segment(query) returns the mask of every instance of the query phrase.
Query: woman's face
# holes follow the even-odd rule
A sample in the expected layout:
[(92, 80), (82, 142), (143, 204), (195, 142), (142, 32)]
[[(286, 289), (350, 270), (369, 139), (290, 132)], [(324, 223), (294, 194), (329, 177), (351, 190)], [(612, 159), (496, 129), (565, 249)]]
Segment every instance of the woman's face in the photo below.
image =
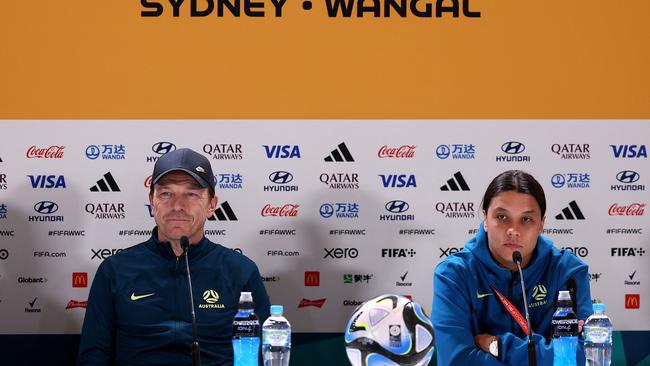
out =
[(522, 267), (527, 266), (530, 261), (538, 236), (542, 233), (544, 220), (538, 203), (532, 195), (510, 191), (505, 191), (493, 197), (487, 210), (484, 214), (485, 218), (484, 228), (487, 233), (489, 249), (495, 260), (502, 266), (515, 271), (517, 268), (512, 259), (513, 252), (518, 251), (522, 254)]

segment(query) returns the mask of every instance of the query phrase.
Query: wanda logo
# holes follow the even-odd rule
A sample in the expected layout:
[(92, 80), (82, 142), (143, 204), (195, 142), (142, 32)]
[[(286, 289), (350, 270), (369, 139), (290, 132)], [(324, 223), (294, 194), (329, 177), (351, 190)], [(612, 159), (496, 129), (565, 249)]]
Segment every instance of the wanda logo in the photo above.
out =
[(611, 205), (608, 212), (610, 216), (643, 216), (646, 205), (646, 203), (633, 203), (629, 205), (619, 205), (615, 203)]
[(416, 146), (412, 145), (402, 145), (401, 147), (389, 148), (386, 144), (379, 149), (378, 154), (378, 158), (410, 158), (414, 157), (415, 151)]
[(27, 150), (26, 155), (27, 158), (45, 158), (58, 159), (63, 158), (65, 146), (61, 146), (55, 145), (45, 148), (38, 148), (34, 145)]
[(261, 215), (264, 217), (270, 216), (283, 217), (294, 217), (298, 215), (299, 204), (286, 204), (282, 206), (274, 207), (268, 204), (262, 208)]

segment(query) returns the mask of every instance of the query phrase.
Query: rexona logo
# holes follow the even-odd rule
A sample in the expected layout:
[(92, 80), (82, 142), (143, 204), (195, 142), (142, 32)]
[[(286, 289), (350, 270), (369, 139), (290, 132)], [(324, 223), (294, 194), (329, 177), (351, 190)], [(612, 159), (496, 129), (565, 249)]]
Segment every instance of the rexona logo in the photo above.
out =
[(339, 259), (344, 259), (349, 258), (353, 259), (358, 257), (359, 253), (357, 248), (323, 248), (325, 252), (324, 258)]
[(554, 188), (575, 188), (577, 189), (590, 188), (591, 178), (590, 173), (567, 173), (563, 174), (559, 173), (555, 174), (551, 177), (551, 183)]
[(176, 149), (176, 145), (170, 142), (161, 141), (161, 142), (154, 143), (151, 148), (152, 151), (158, 155), (152, 156), (147, 156), (146, 159), (147, 162), (153, 162), (157, 161), (160, 156), (166, 153), (177, 150)]
[(84, 288), (88, 287), (88, 273), (86, 272), (73, 272), (72, 275), (72, 287), (75, 288)]
[(460, 252), (463, 248), (461, 247), (440, 247), (439, 249), (441, 253), (439, 257), (440, 258), (447, 257), (453, 254)]
[(645, 250), (643, 248), (639, 247), (638, 248), (632, 247), (618, 247), (614, 248), (611, 248), (611, 256), (616, 256), (621, 257), (642, 256), (645, 254)]
[(304, 274), (304, 285), (308, 287), (316, 287), (320, 286), (320, 272), (318, 271), (305, 271)]
[(379, 158), (403, 158), (407, 159), (409, 158), (413, 158), (415, 154), (415, 150), (416, 146), (414, 145), (403, 145), (399, 147), (388, 147), (388, 145), (383, 145), (379, 150), (377, 154)]
[(89, 145), (85, 150), (85, 154), (88, 159), (93, 160), (100, 158), (103, 160), (124, 160), (126, 157), (126, 149), (125, 145), (121, 144), (102, 144), (100, 145)]
[(7, 210), (7, 205), (3, 203), (0, 203), (0, 219), (5, 219), (7, 218), (8, 208)]
[(322, 183), (327, 185), (331, 189), (359, 189), (359, 181), (357, 173), (322, 173), (319, 177), (319, 179)]
[(501, 150), (507, 155), (496, 155), (496, 162), (530, 162), (530, 156), (526, 155), (522, 155), (526, 148), (524, 144), (520, 142), (514, 141), (509, 141), (501, 145)]
[(468, 185), (460, 171), (454, 174), (453, 177), (447, 180), (447, 184), (440, 187), (440, 191), (471, 191)]
[(611, 216), (644, 216), (645, 210), (647, 204), (638, 202), (636, 203), (632, 203), (628, 205), (622, 205), (615, 203), (610, 206), (607, 213)]
[(325, 162), (354, 162), (354, 158), (343, 141), (335, 149), (331, 151), (330, 155), (326, 156), (324, 159)]
[(640, 294), (625, 294), (625, 308), (628, 309), (639, 309), (640, 307)]
[(412, 249), (398, 248), (382, 248), (381, 251), (381, 257), (384, 258), (404, 258), (413, 257), (416, 255), (416, 251)]
[(610, 145), (613, 151), (614, 157), (618, 159), (619, 158), (648, 158), (647, 150), (645, 145)]
[(209, 221), (239, 221), (228, 201), (224, 201), (219, 207), (217, 207), (212, 216), (208, 217)]
[(387, 175), (381, 174), (379, 175), (382, 184), (384, 188), (406, 188), (417, 187), (415, 175), (411, 174), (412, 175), (400, 174), (389, 174)]
[(379, 219), (381, 221), (414, 221), (415, 218), (413, 214), (407, 214), (406, 212), (409, 210), (410, 206), (406, 201), (398, 200), (393, 200), (385, 203), (385, 210), (389, 212), (389, 214), (380, 214)]
[(445, 144), (437, 146), (435, 152), (436, 156), (440, 159), (446, 159), (450, 157), (454, 160), (460, 160), (475, 159), (476, 150), (476, 146), (472, 144)]
[(99, 259), (103, 260), (113, 255), (122, 251), (124, 249), (114, 249), (103, 248), (99, 249), (91, 249), (92, 254), (91, 259)]
[(220, 173), (215, 175), (215, 179), (217, 183), (217, 186), (221, 189), (243, 189), (243, 176), (238, 173)]
[(285, 204), (281, 206), (271, 206), (270, 204), (266, 204), (261, 211), (261, 217), (294, 217), (298, 216), (298, 212), (299, 204)]
[(52, 215), (58, 211), (59, 207), (55, 202), (49, 201), (40, 201), (34, 205), (34, 209), (39, 215), (28, 216), (28, 221), (33, 222), (64, 222), (64, 216), (60, 215)]
[(25, 307), (24, 311), (27, 313), (38, 313), (42, 312), (42, 309), (34, 306), (36, 303), (38, 298), (37, 297), (27, 303), (29, 307)]
[(322, 218), (328, 218), (333, 217), (338, 218), (342, 218), (353, 219), (359, 217), (359, 203), (343, 202), (337, 203), (323, 203), (320, 207), (319, 212)]
[(562, 159), (590, 159), (590, 144), (575, 144), (571, 143), (569, 144), (555, 144), (551, 145), (551, 151), (557, 155)]
[(443, 215), (447, 218), (474, 218), (476, 214), (473, 202), (437, 202), (435, 205), (435, 210)]
[(311, 307), (313, 307), (322, 308), (325, 302), (326, 302), (326, 298), (323, 298), (314, 300), (304, 299), (304, 298), (298, 303), (298, 308)]
[(287, 192), (292, 191), (298, 191), (299, 187), (296, 185), (289, 185), (289, 183), (293, 181), (294, 177), (290, 172), (284, 171), (274, 171), (269, 176), (269, 181), (274, 185), (266, 185), (263, 187), (264, 191), (268, 191), (275, 192), (283, 191)]
[(585, 216), (583, 214), (576, 201), (574, 200), (569, 203), (568, 207), (565, 207), (560, 213), (555, 216), (555, 219), (560, 220), (585, 220)]
[(203, 292), (202, 297), (205, 303), (197, 305), (199, 309), (224, 309), (225, 307), (224, 303), (219, 303), (220, 297), (217, 291), (212, 289), (208, 289)]
[(617, 173), (616, 178), (621, 184), (617, 184), (611, 185), (611, 191), (645, 191), (645, 185), (641, 184), (632, 184), (640, 180), (640, 174), (635, 171), (625, 170)]
[(408, 274), (409, 273), (408, 271), (403, 274), (404, 275), (399, 276), (400, 280), (401, 281), (396, 281), (396, 286), (401, 287), (410, 287), (412, 286), (412, 282), (405, 282)]
[(282, 159), (301, 158), (300, 150), (298, 145), (262, 145), (266, 154), (267, 158), (272, 159)]
[(34, 145), (29, 147), (26, 153), (26, 158), (39, 158), (58, 159), (63, 158), (65, 146), (52, 145), (51, 147), (38, 148)]
[(211, 156), (216, 160), (239, 160), (243, 159), (242, 146), (241, 144), (205, 144), (203, 147), (203, 151)]
[(632, 286), (638, 286), (640, 285), (640, 281), (637, 279), (636, 281), (635, 278), (637, 270), (633, 270), (635, 271), (630, 274), (626, 276), (629, 278), (629, 281), (626, 279), (624, 282), (625, 285)]
[(96, 219), (104, 219), (102, 220), (111, 219), (126, 219), (125, 210), (125, 203), (116, 203), (104, 202), (102, 203), (87, 203), (85, 206), (85, 211)]
[(36, 189), (52, 189), (61, 188), (65, 189), (66, 187), (65, 179), (63, 175), (27, 175), (33, 188)]
[(98, 180), (94, 186), (90, 187), (90, 192), (120, 192), (120, 189), (112, 175), (110, 171), (103, 175), (103, 179)]

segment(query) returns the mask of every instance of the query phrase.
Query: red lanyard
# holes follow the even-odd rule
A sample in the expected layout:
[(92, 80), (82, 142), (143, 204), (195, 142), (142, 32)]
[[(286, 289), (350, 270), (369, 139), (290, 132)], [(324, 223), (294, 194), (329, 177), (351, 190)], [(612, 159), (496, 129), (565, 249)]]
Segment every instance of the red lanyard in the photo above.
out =
[(529, 335), (529, 331), (526, 319), (521, 314), (512, 303), (497, 290), (491, 284), (490, 286), (491, 288), (506, 309), (519, 325), (527, 337)]

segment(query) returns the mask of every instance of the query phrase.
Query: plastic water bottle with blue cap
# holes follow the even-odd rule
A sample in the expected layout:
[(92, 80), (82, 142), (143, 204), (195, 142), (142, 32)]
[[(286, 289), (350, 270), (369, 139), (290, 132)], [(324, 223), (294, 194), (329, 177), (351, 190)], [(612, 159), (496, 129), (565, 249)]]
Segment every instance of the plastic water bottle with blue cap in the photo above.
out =
[(612, 324), (609, 318), (604, 312), (606, 309), (605, 305), (601, 303), (593, 303), (593, 313), (586, 321), (583, 328), (583, 334), (585, 338), (585, 342), (584, 347), (587, 366), (610, 366), (611, 362), (612, 338)]
[(264, 366), (288, 366), (289, 362), (291, 346), (291, 327), (289, 322), (283, 315), (283, 305), (272, 305), (270, 309), (271, 316), (264, 322), (262, 329), (262, 347)]

